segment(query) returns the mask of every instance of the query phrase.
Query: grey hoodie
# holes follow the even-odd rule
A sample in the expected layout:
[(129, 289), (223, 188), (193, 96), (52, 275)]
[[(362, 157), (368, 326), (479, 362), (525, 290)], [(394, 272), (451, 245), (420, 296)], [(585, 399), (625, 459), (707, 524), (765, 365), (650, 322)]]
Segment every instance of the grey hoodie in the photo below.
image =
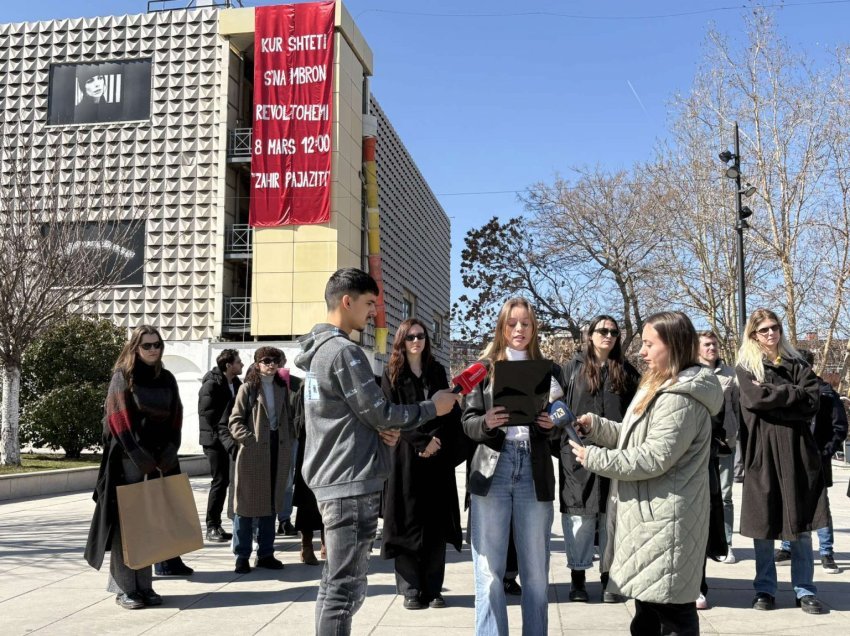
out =
[(388, 402), (377, 384), (369, 362), (362, 350), (341, 330), (330, 324), (319, 324), (299, 341), (303, 350), (295, 359), (295, 365), (306, 372), (304, 391), (306, 442), (302, 475), (318, 501), (368, 494), (382, 490), (389, 471), (390, 451), (378, 436), (378, 431), (392, 429), (411, 430), (436, 417), (436, 408), (431, 400), (409, 405), (396, 405)]

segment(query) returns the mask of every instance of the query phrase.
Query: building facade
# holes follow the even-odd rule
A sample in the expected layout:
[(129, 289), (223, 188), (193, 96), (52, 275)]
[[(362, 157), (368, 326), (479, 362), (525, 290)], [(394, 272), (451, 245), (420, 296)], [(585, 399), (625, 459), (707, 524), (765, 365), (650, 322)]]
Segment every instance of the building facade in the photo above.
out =
[[(159, 327), (166, 341), (164, 364), (177, 376), (185, 409), (184, 452), (198, 451), (196, 398), (201, 378), (222, 348), (237, 347), (246, 359), (261, 342), (282, 347), (291, 361), (298, 348), (296, 340), (325, 318), (323, 292), (328, 276), (339, 267), (367, 267), (362, 143), (364, 115), (378, 118), (377, 161), (383, 273), (390, 339), (401, 319), (415, 314), (433, 329), (437, 357), (447, 363), (450, 274), (450, 222), (369, 88), (373, 55), (343, 4), (335, 7), (330, 223), (253, 229), (249, 225), (253, 89), (254, 8), (151, 11), (139, 14), (0, 25), (2, 143), (4, 150), (28, 148), (32, 178), (94, 195), (69, 201), (69, 205), (84, 204), (114, 220), (143, 220), (136, 245), (143, 255), (139, 269), (94, 302), (94, 313), (128, 329), (145, 322)], [(384, 356), (376, 355), (372, 328), (360, 337), (379, 374)]]

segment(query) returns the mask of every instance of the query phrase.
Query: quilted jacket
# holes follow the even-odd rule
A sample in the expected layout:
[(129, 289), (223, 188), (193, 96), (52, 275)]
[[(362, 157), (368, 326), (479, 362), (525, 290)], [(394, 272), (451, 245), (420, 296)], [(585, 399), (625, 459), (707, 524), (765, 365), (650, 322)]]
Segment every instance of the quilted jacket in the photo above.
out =
[(609, 504), (609, 541), (604, 559), (610, 566), (609, 590), (646, 602), (665, 603), (692, 603), (699, 594), (708, 536), (709, 504), (708, 466), (712, 416), (722, 409), (724, 398), (720, 383), (710, 370), (692, 366), (681, 373), (676, 382), (662, 388), (641, 416), (635, 416), (633, 410), (644, 394), (643, 389), (636, 395), (621, 424), (593, 415), (589, 439), (599, 446), (587, 448), (586, 469), (613, 479)]

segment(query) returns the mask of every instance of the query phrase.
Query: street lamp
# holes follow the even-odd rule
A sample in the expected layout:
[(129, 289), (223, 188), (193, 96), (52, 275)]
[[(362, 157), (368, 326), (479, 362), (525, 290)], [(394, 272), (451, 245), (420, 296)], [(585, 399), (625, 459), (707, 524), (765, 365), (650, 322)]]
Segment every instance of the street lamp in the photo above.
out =
[(725, 164), (733, 163), (725, 170), (725, 177), (735, 180), (736, 188), (736, 208), (737, 256), (738, 300), (738, 321), (739, 335), (743, 339), (746, 321), (746, 302), (745, 291), (743, 230), (749, 227), (746, 219), (753, 214), (752, 210), (747, 206), (742, 205), (742, 197), (749, 197), (756, 193), (756, 188), (748, 183), (742, 188), (741, 180), (739, 138), (738, 122), (734, 122), (735, 148), (734, 153), (727, 150), (720, 152), (718, 156)]

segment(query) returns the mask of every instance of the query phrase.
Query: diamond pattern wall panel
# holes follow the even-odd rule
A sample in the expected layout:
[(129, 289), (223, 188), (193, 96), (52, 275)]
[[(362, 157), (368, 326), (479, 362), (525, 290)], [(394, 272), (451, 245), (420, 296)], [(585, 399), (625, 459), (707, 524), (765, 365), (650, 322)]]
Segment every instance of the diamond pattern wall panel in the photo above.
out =
[[(228, 54), (218, 35), (218, 10), (200, 9), (0, 25), (0, 130), (5, 148), (31, 148), (33, 177), (48, 182), (53, 170), (63, 190), (75, 186), (78, 193), (102, 189), (105, 182), (109, 190), (85, 201), (86, 207), (122, 218), (146, 218), (145, 276), (141, 287), (116, 287), (94, 303), (94, 311), (127, 328), (147, 321), (161, 327), (166, 340), (195, 340), (214, 336), (215, 227), (217, 215), (223, 213), (223, 201), (217, 200), (218, 181), (226, 168), (216, 162), (221, 153), (223, 87), (219, 86)], [(50, 64), (60, 63), (103, 62), (143, 58), (153, 60), (150, 121), (58, 126), (47, 125)], [(70, 205), (82, 205), (80, 197)]]

